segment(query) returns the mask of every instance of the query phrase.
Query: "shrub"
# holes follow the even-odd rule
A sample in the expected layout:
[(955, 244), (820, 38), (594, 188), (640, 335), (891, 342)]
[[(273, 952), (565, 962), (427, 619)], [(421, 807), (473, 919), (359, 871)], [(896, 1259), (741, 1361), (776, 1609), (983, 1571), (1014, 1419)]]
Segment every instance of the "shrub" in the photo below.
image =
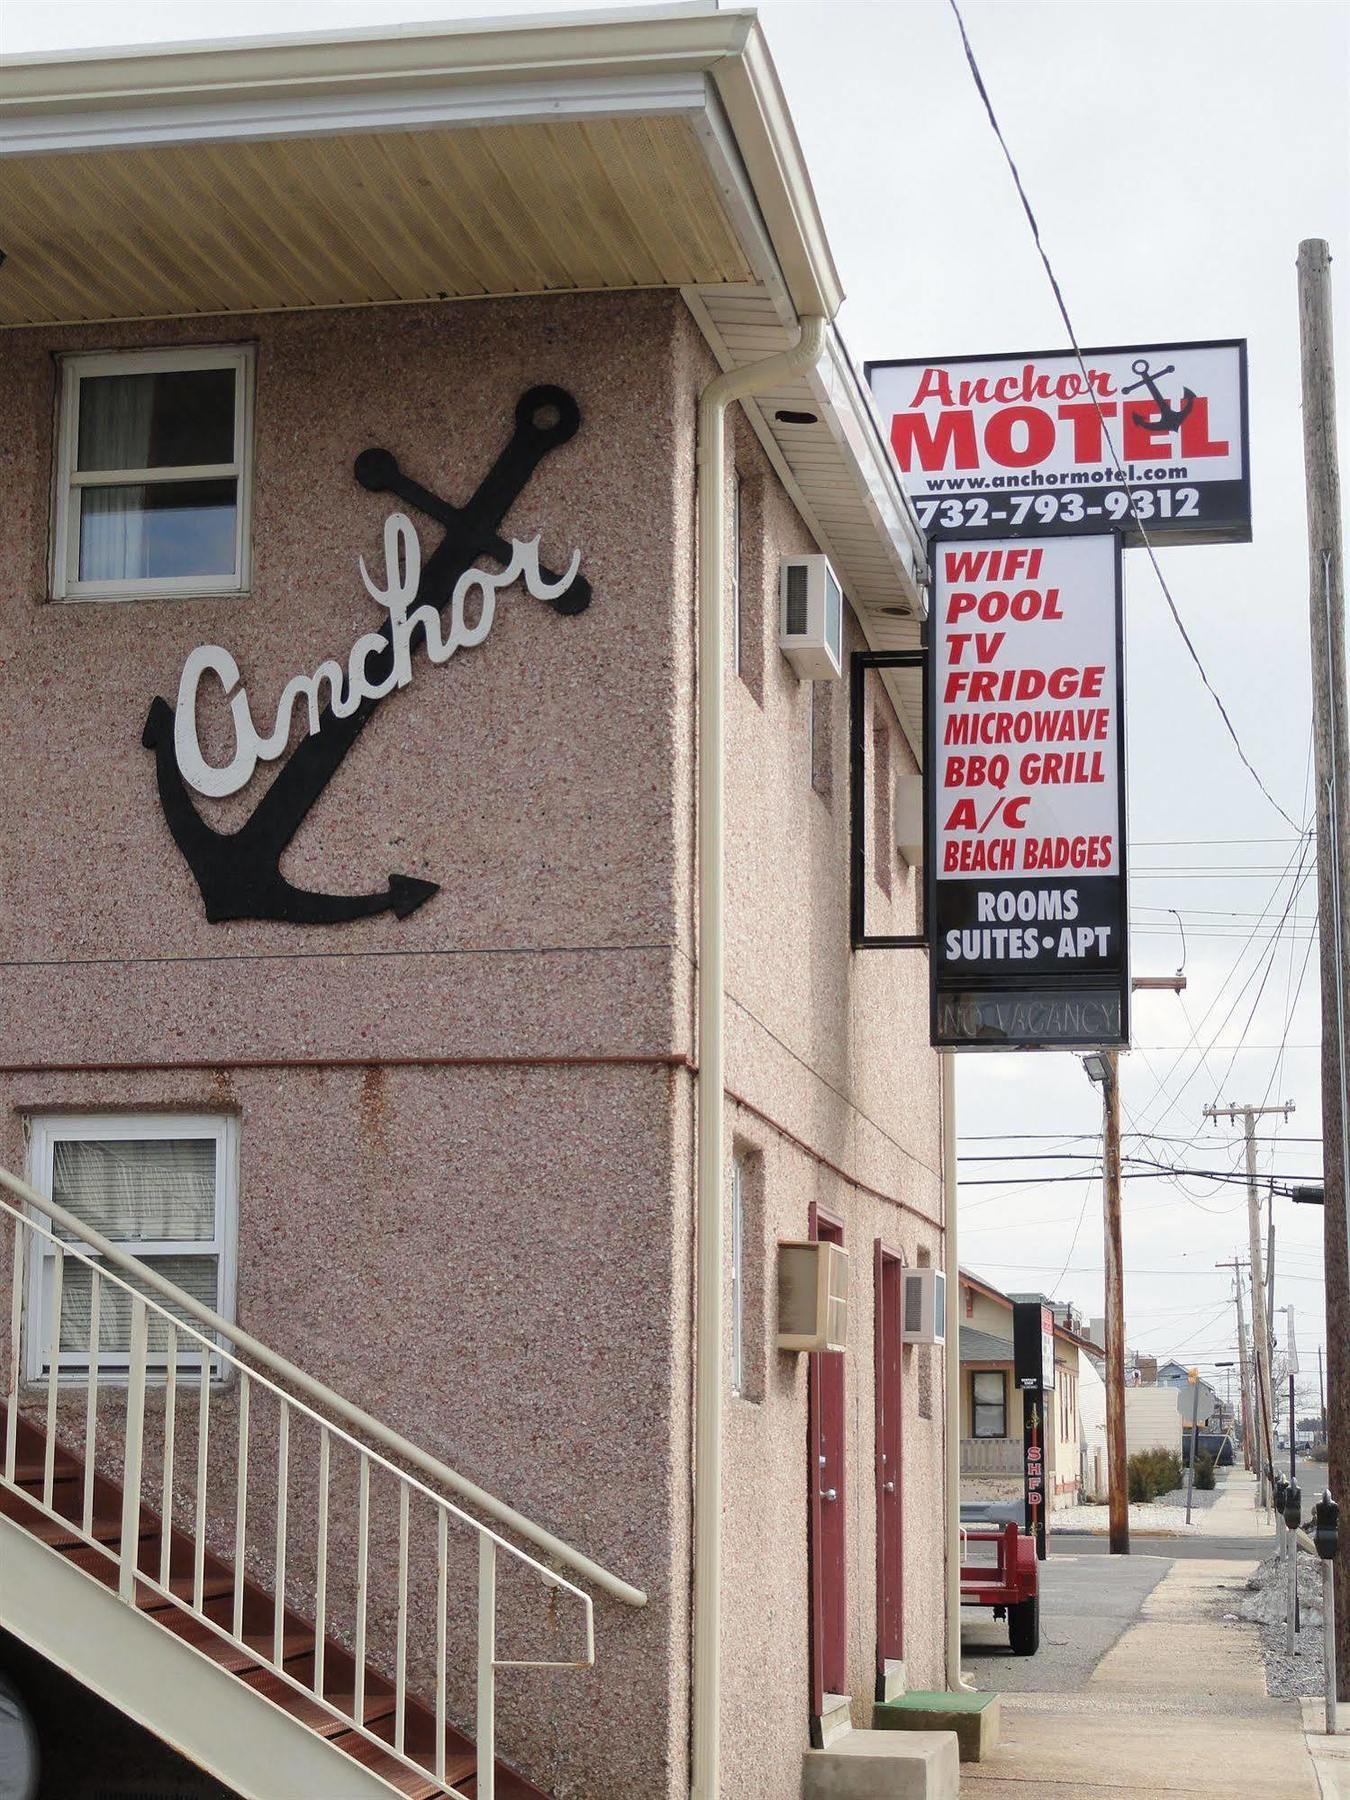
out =
[(1208, 1452), (1201, 1452), (1196, 1459), (1194, 1473), (1195, 1485), (1198, 1489), (1213, 1490), (1216, 1485), (1215, 1466), (1214, 1457)]
[(1129, 1498), (1134, 1502), (1146, 1502), (1179, 1487), (1182, 1481), (1182, 1464), (1176, 1452), (1156, 1449), (1137, 1453), (1128, 1460)]

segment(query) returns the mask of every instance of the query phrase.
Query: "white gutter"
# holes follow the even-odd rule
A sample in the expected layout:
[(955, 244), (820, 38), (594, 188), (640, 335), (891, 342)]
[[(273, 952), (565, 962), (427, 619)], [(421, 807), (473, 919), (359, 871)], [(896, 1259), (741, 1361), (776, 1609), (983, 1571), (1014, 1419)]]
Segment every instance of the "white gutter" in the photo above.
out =
[(945, 1611), (947, 1688), (951, 1692), (969, 1691), (974, 1685), (962, 1679), (961, 1666), (960, 1533), (960, 1416), (961, 1409), (960, 1336), (960, 1274), (957, 1229), (957, 1152), (955, 1055), (950, 1051), (940, 1055), (941, 1071), (942, 1161), (945, 1291), (946, 1507)]
[(719, 1800), (720, 1646), (723, 1364), (724, 911), (724, 803), (723, 622), (725, 579), (725, 414), (731, 404), (811, 368), (822, 353), (827, 325), (823, 316), (804, 317), (796, 345), (765, 360), (712, 378), (700, 395), (697, 432), (698, 631), (698, 915), (696, 1228), (697, 1232), (692, 1727), (692, 1800)]

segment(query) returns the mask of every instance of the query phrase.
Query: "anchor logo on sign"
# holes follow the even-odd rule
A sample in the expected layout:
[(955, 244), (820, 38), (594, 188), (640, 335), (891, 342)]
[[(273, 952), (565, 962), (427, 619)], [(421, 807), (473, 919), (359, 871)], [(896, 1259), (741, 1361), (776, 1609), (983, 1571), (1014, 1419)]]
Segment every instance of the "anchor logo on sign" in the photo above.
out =
[(1181, 406), (1175, 409), (1167, 403), (1158, 385), (1160, 379), (1175, 372), (1175, 366), (1170, 364), (1159, 370), (1152, 371), (1146, 358), (1138, 358), (1132, 365), (1133, 373), (1141, 379), (1121, 390), (1122, 395), (1128, 395), (1145, 387), (1158, 410), (1158, 419), (1152, 420), (1135, 411), (1131, 416), (1134, 424), (1142, 429), (1175, 430), (1190, 416), (1197, 397), (1189, 387), (1183, 389)]

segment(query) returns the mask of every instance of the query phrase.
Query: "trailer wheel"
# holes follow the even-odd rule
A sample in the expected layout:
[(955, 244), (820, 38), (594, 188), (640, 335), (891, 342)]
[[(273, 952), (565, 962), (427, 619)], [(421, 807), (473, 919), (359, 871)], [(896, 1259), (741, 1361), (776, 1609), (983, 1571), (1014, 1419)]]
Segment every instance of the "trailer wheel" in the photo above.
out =
[(1028, 1600), (1008, 1606), (1009, 1637), (1012, 1653), (1018, 1656), (1029, 1656), (1037, 1653), (1039, 1646), (1039, 1595), (1035, 1594)]

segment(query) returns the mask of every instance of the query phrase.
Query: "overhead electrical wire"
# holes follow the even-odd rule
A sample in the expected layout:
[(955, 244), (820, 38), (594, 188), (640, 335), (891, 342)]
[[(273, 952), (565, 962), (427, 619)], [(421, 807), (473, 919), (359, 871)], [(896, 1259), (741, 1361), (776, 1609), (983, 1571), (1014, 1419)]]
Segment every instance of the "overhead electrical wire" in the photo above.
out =
[(1272, 794), (1245, 751), (1226, 708), (1208, 674), (1183, 621), (1137, 507), (1134, 490), (1120, 460), (1083, 355), (1058, 279), (1042, 241), (1039, 224), (997, 117), (976, 58), (957, 0), (948, 0), (957, 23), (970, 72), (992, 128), (1008, 166), (1062, 320), (1097, 412), (1102, 431), (1129, 502), (1134, 522), (1180, 636), (1203, 683), (1214, 702), (1241, 761), (1268, 802), (1297, 832), (1299, 825)]

